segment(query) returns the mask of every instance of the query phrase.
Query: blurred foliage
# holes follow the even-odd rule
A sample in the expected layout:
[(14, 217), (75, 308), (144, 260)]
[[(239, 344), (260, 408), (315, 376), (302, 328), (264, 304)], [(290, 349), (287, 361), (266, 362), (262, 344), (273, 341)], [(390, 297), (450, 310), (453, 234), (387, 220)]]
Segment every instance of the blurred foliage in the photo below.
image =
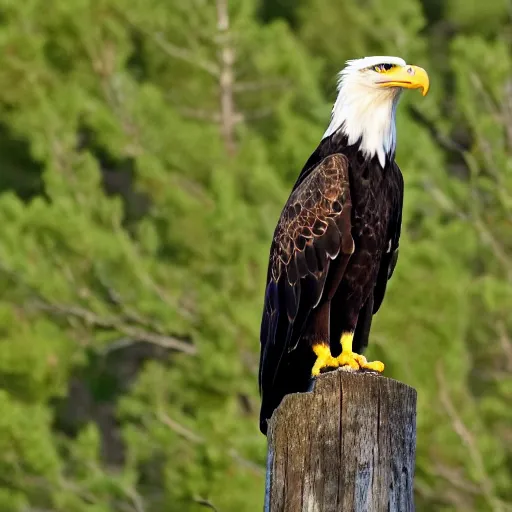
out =
[(504, 0), (473, 1), (449, 0), (321, 0), (281, 1), (231, 0), (226, 12), (224, 0), (55, 0), (50, 10), (42, 0), (3, 1), (0, 19), (0, 226), (0, 507), (1, 511), (118, 512), (195, 512), (213, 506), (220, 512), (262, 510), (266, 443), (258, 428), (258, 336), (269, 244), (278, 215), (299, 170), (320, 139), (334, 98), (335, 74), (347, 59), (372, 54), (399, 55), (428, 69), (433, 89), (427, 98), (405, 94), (398, 114), (398, 160), (407, 183), (400, 261), (373, 329), (370, 353), (387, 361), (387, 374), (418, 388), (417, 510), (422, 511), (512, 511), (512, 329), (512, 105), (510, 7)]

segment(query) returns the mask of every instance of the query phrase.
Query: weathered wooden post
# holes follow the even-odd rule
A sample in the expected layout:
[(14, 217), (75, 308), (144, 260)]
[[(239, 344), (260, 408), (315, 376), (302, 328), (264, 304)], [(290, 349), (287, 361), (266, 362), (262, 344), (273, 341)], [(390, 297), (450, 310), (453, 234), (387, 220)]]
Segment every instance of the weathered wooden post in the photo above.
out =
[(312, 392), (288, 395), (271, 417), (268, 435), (268, 452), (265, 512), (414, 512), (413, 486), (416, 438), (416, 391), (403, 383), (370, 373), (350, 373), (339, 370), (321, 375), (316, 381)]

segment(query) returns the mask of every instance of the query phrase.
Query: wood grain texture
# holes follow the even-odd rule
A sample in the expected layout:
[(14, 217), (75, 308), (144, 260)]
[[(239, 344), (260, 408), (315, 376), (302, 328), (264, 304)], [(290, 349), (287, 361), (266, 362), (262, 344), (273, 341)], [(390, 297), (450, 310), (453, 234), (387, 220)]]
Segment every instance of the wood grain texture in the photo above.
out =
[(265, 512), (414, 512), (413, 489), (416, 437), (416, 390), (402, 383), (370, 373), (350, 373), (339, 370), (319, 376), (312, 392), (287, 395), (272, 416), (269, 429)]

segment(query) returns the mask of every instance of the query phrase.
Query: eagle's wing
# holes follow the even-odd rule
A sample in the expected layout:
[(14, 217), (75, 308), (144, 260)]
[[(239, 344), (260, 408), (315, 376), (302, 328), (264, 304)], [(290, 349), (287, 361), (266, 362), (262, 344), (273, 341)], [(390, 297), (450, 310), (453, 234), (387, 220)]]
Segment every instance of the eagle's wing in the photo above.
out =
[(373, 291), (370, 295), (360, 311), (359, 315), (353, 343), (354, 350), (358, 353), (362, 353), (368, 345), (369, 335), (372, 321), (372, 317), (379, 309), (382, 304), (385, 295), (387, 284), (393, 273), (397, 262), (399, 251), (399, 242), (401, 231), (404, 186), (402, 174), (398, 167), (395, 163), (392, 171), (394, 176), (390, 202), (391, 206), (389, 216), (387, 245), (384, 253), (381, 259), (379, 270)]
[(295, 349), (308, 316), (321, 300), (332, 260), (348, 257), (353, 252), (354, 244), (351, 234), (351, 206), (348, 159), (343, 154), (334, 154), (325, 158), (293, 191), (282, 212), (275, 231), (271, 248), (260, 336), (261, 346), (259, 381), (261, 394), (271, 389), (284, 353)]
[(401, 172), (396, 163), (393, 170), (395, 178), (393, 185), (391, 197), (391, 210), (388, 228), (388, 245), (386, 252), (383, 254), (377, 279), (374, 290), (374, 296), (373, 313), (375, 314), (379, 309), (384, 298), (388, 280), (391, 278), (397, 263), (399, 251), (399, 242), (401, 231), (404, 186), (403, 179)]

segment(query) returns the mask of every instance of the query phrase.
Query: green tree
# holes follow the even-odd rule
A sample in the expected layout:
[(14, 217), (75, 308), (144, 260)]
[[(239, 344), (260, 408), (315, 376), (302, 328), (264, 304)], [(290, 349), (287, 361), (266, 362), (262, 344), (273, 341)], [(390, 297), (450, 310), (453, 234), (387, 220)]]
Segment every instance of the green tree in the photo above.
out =
[(50, 8), (40, 0), (25, 2), (3, 2), (0, 23), (0, 164), (0, 374), (2, 419), (0, 423), (0, 509), (8, 511), (200, 511), (211, 503), (221, 512), (262, 509), (266, 444), (258, 429), (258, 333), (270, 241), (280, 210), (299, 171), (325, 130), (334, 96), (335, 74), (347, 59), (372, 54), (399, 55), (428, 69), (432, 85), (428, 98), (405, 94), (398, 113), (398, 161), (407, 182), (400, 260), (372, 332), (370, 353), (386, 361), (386, 373), (418, 388), (418, 411), (417, 510), (502, 511), (510, 510), (512, 354), (510, 201), (511, 180), (510, 37), (505, 3), (500, 0), (476, 3), (407, 0), (274, 3), (245, 0), (190, 1), (58, 0)]
[[(13, 84), (2, 98), (1, 116), (13, 139), (27, 141), (24, 156), (40, 173), (42, 192), (28, 199), (18, 187), (0, 197), (0, 216), (4, 225), (0, 254), (2, 272), (1, 323), (5, 346), (0, 372), (6, 391), (6, 427), (17, 432), (15, 411), (37, 420), (42, 432), (34, 441), (19, 434), (18, 471), (5, 471), (6, 507), (45, 506), (57, 510), (140, 510), (198, 510), (200, 499), (209, 499), (223, 510), (253, 510), (263, 501), (264, 443), (257, 426), (257, 330), (266, 265), (264, 255), (289, 182), (320, 132), (317, 114), (325, 104), (312, 71), (319, 67), (306, 55), (284, 22), (261, 26), (256, 19), (256, 4), (217, 1), (201, 11), (178, 2), (110, 2), (57, 3), (42, 17), (43, 2), (10, 6), (3, 23), (1, 45), (7, 56), (0, 83)], [(29, 454), (39, 446), (51, 463), (31, 467)], [(5, 452), (6, 463), (14, 457)]]

